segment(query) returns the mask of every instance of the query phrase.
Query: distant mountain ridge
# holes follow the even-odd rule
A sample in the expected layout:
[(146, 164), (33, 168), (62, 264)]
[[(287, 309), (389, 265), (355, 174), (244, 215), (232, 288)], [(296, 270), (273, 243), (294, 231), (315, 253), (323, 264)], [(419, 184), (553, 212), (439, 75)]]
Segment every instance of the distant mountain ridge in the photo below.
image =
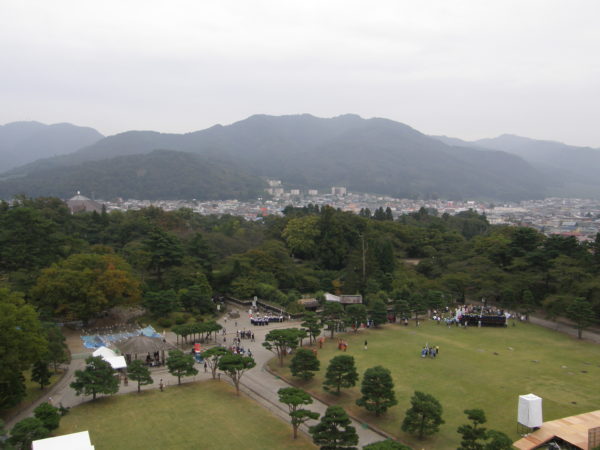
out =
[(37, 122), (15, 122), (0, 126), (0, 173), (27, 163), (43, 158), (70, 153), (101, 140), (104, 136), (92, 128), (76, 126), (68, 123), (62, 123), (47, 125)]
[(118, 197), (154, 200), (161, 199), (190, 199), (195, 198), (199, 200), (226, 199), (249, 199), (259, 197), (266, 186), (265, 182), (259, 178), (245, 174), (225, 163), (206, 157), (183, 152), (157, 150), (150, 153), (141, 155), (126, 155), (98, 161), (90, 161), (77, 165), (40, 170), (22, 177), (0, 181), (0, 198), (10, 198), (16, 194), (24, 194), (31, 197), (44, 196), (55, 196), (61, 198), (69, 198), (78, 190), (99, 198), (110, 199)]
[(37, 161), (9, 172), (3, 176), (32, 174), (44, 169), (74, 166), (90, 161), (108, 159), (118, 156), (148, 153), (157, 149), (183, 151), (218, 159), (251, 175), (281, 179), (289, 185), (304, 188), (328, 188), (333, 185), (342, 185), (353, 191), (369, 192), (402, 197), (440, 197), (453, 199), (476, 198), (512, 200), (545, 196), (543, 176), (524, 160), (504, 152), (480, 152), (470, 148), (449, 146), (404, 124), (381, 118), (365, 119), (351, 114), (325, 119), (303, 114), (284, 116), (256, 115), (227, 126), (218, 125), (199, 131), (183, 134), (164, 134), (151, 131), (131, 131), (108, 137), (70, 154)]
[(501, 150), (521, 157), (539, 170), (544, 176), (550, 195), (580, 197), (600, 197), (600, 178), (598, 174), (600, 170), (600, 149), (567, 145), (559, 142), (533, 139), (509, 134), (504, 134), (495, 138), (489, 138), (472, 141), (466, 141), (445, 136), (433, 136), (448, 145), (475, 148), (479, 150)]

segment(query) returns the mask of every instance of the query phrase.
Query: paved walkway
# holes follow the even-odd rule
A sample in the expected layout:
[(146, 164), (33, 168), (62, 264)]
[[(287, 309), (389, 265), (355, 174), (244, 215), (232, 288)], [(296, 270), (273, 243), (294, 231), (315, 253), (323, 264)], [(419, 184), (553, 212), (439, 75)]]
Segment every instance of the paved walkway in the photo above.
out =
[[(288, 322), (259, 327), (251, 325), (246, 313), (241, 313), (241, 317), (236, 320), (227, 320), (223, 318), (219, 321), (226, 329), (226, 345), (230, 345), (237, 330), (251, 329), (255, 334), (256, 339), (254, 343), (247, 340), (242, 340), (242, 346), (251, 349), (257, 365), (243, 376), (240, 387), (241, 391), (268, 409), (283, 420), (289, 423), (289, 417), (287, 407), (279, 402), (277, 392), (280, 388), (290, 386), (285, 382), (271, 374), (265, 369), (266, 363), (275, 355), (263, 347), (264, 336), (273, 328), (286, 328), (299, 326), (299, 322)], [(91, 397), (76, 396), (74, 392), (69, 386), (73, 379), (75, 371), (81, 369), (84, 365), (84, 358), (71, 360), (65, 376), (42, 397), (12, 418), (6, 421), (6, 428), (10, 429), (15, 423), (33, 414), (33, 410), (41, 403), (50, 399), (55, 406), (61, 404), (66, 407), (72, 407), (91, 400)], [(356, 429), (359, 436), (359, 445), (363, 446), (370, 443), (386, 439), (384, 435), (378, 433), (353, 420), (353, 425)], [(151, 370), (155, 384), (142, 387), (142, 389), (157, 389), (161, 377), (167, 388), (177, 384), (177, 378), (169, 374), (166, 367)], [(577, 337), (577, 332), (574, 328), (567, 325), (553, 322), (531, 316), (530, 322)], [(181, 381), (190, 382), (203, 380), (211, 378), (210, 370), (205, 374), (203, 367), (198, 365), (199, 374), (194, 377), (186, 377)], [(314, 398), (314, 402), (309, 408), (323, 415), (328, 406)], [(119, 395), (137, 391), (137, 383), (131, 381), (128, 386), (120, 385)], [(585, 331), (584, 338), (600, 344), (600, 334)], [(176, 339), (174, 334), (168, 332), (166, 337), (169, 342), (175, 343)], [(219, 334), (218, 343), (223, 345), (223, 335)], [(300, 430), (306, 433), (308, 428), (305, 424)], [(230, 381), (223, 374), (220, 379)], [(310, 425), (317, 423), (313, 421)]]

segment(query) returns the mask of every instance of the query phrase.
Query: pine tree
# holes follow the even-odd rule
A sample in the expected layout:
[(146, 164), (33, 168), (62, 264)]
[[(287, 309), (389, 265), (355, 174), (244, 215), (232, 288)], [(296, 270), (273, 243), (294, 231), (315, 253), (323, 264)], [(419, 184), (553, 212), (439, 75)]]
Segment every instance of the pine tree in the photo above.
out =
[(139, 360), (133, 360), (129, 365), (127, 369), (127, 374), (130, 379), (137, 382), (138, 386), (138, 393), (141, 392), (141, 386), (151, 384), (154, 382), (149, 369), (145, 366), (143, 362)]
[(48, 362), (39, 360), (34, 363), (31, 374), (31, 380), (40, 384), (40, 389), (44, 390), (44, 387), (50, 384), (51, 374), (48, 367)]
[(442, 407), (438, 400), (428, 394), (416, 390), (411, 400), (411, 407), (406, 411), (406, 415), (401, 427), (402, 431), (417, 434), (420, 439), (427, 435), (433, 434), (439, 431), (439, 426), (444, 423), (442, 416)]
[(336, 389), (336, 394), (340, 394), (340, 388), (344, 387), (345, 388), (354, 386), (359, 378), (355, 365), (354, 357), (347, 355), (338, 355), (331, 359), (325, 375), (324, 389), (329, 391), (332, 387)]
[(319, 414), (315, 412), (301, 408), (298, 406), (312, 404), (313, 400), (309, 394), (300, 389), (292, 387), (278, 389), (279, 401), (288, 406), (291, 422), (293, 429), (293, 438), (297, 439), (297, 430), (302, 424), (309, 420), (314, 420), (318, 418)]
[(92, 395), (92, 400), (96, 399), (97, 394), (114, 394), (118, 392), (119, 386), (119, 382), (111, 365), (100, 357), (95, 357), (91, 356), (86, 359), (86, 366), (84, 370), (77, 370), (75, 373), (75, 381), (69, 385), (75, 390), (76, 395)]
[(364, 407), (369, 411), (374, 412), (377, 417), (382, 413), (386, 412), (388, 408), (397, 404), (394, 392), (394, 386), (390, 371), (380, 366), (376, 366), (365, 371), (362, 381), (361, 389), (362, 397), (357, 400), (356, 405)]
[(358, 436), (355, 428), (351, 425), (351, 421), (344, 409), (339, 406), (330, 406), (318, 424), (309, 428), (309, 432), (313, 437), (313, 442), (321, 447), (321, 449), (353, 449), (358, 443)]
[(299, 377), (303, 380), (308, 381), (314, 376), (314, 372), (320, 370), (320, 362), (314, 352), (308, 349), (300, 348), (295, 353), (291, 361), (290, 368), (292, 375)]

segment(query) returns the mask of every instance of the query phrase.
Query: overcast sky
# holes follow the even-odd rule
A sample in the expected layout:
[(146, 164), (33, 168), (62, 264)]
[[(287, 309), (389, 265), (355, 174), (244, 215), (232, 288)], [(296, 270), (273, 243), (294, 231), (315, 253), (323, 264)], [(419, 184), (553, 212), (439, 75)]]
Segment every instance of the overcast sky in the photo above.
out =
[(403, 122), (427, 134), (439, 134), (474, 139), (508, 133), (600, 148), (600, 1), (556, 0), (389, 1), (317, 0), (162, 1), (144, 0), (0, 0), (0, 124), (20, 120), (36, 120), (46, 123), (67, 122), (94, 127), (106, 135), (132, 129), (149, 129), (166, 132), (185, 132), (206, 128), (216, 123), (229, 124), (256, 113), (283, 114), (310, 113), (324, 118), (351, 112), (366, 117), (384, 117)]

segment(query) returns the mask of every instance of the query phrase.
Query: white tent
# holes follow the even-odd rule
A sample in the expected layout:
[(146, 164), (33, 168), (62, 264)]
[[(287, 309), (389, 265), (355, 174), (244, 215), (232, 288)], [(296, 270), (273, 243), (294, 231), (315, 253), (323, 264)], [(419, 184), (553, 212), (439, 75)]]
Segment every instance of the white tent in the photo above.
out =
[(106, 347), (101, 347), (93, 352), (93, 356), (99, 356), (103, 358), (107, 362), (111, 365), (113, 369), (117, 369), (126, 368), (127, 366), (126, 360), (123, 356), (119, 356), (112, 350)]
[(84, 431), (75, 433), (33, 441), (32, 444), (32, 450), (94, 450), (94, 447), (91, 443), (88, 431)]
[(104, 359), (106, 360), (108, 358), (116, 357), (117, 355), (114, 351), (104, 346), (100, 347), (91, 354), (95, 357), (100, 356)]
[(542, 413), (542, 398), (539, 397), (533, 394), (519, 395), (518, 412), (518, 423), (519, 423), (529, 428), (536, 428), (542, 426), (543, 422)]

